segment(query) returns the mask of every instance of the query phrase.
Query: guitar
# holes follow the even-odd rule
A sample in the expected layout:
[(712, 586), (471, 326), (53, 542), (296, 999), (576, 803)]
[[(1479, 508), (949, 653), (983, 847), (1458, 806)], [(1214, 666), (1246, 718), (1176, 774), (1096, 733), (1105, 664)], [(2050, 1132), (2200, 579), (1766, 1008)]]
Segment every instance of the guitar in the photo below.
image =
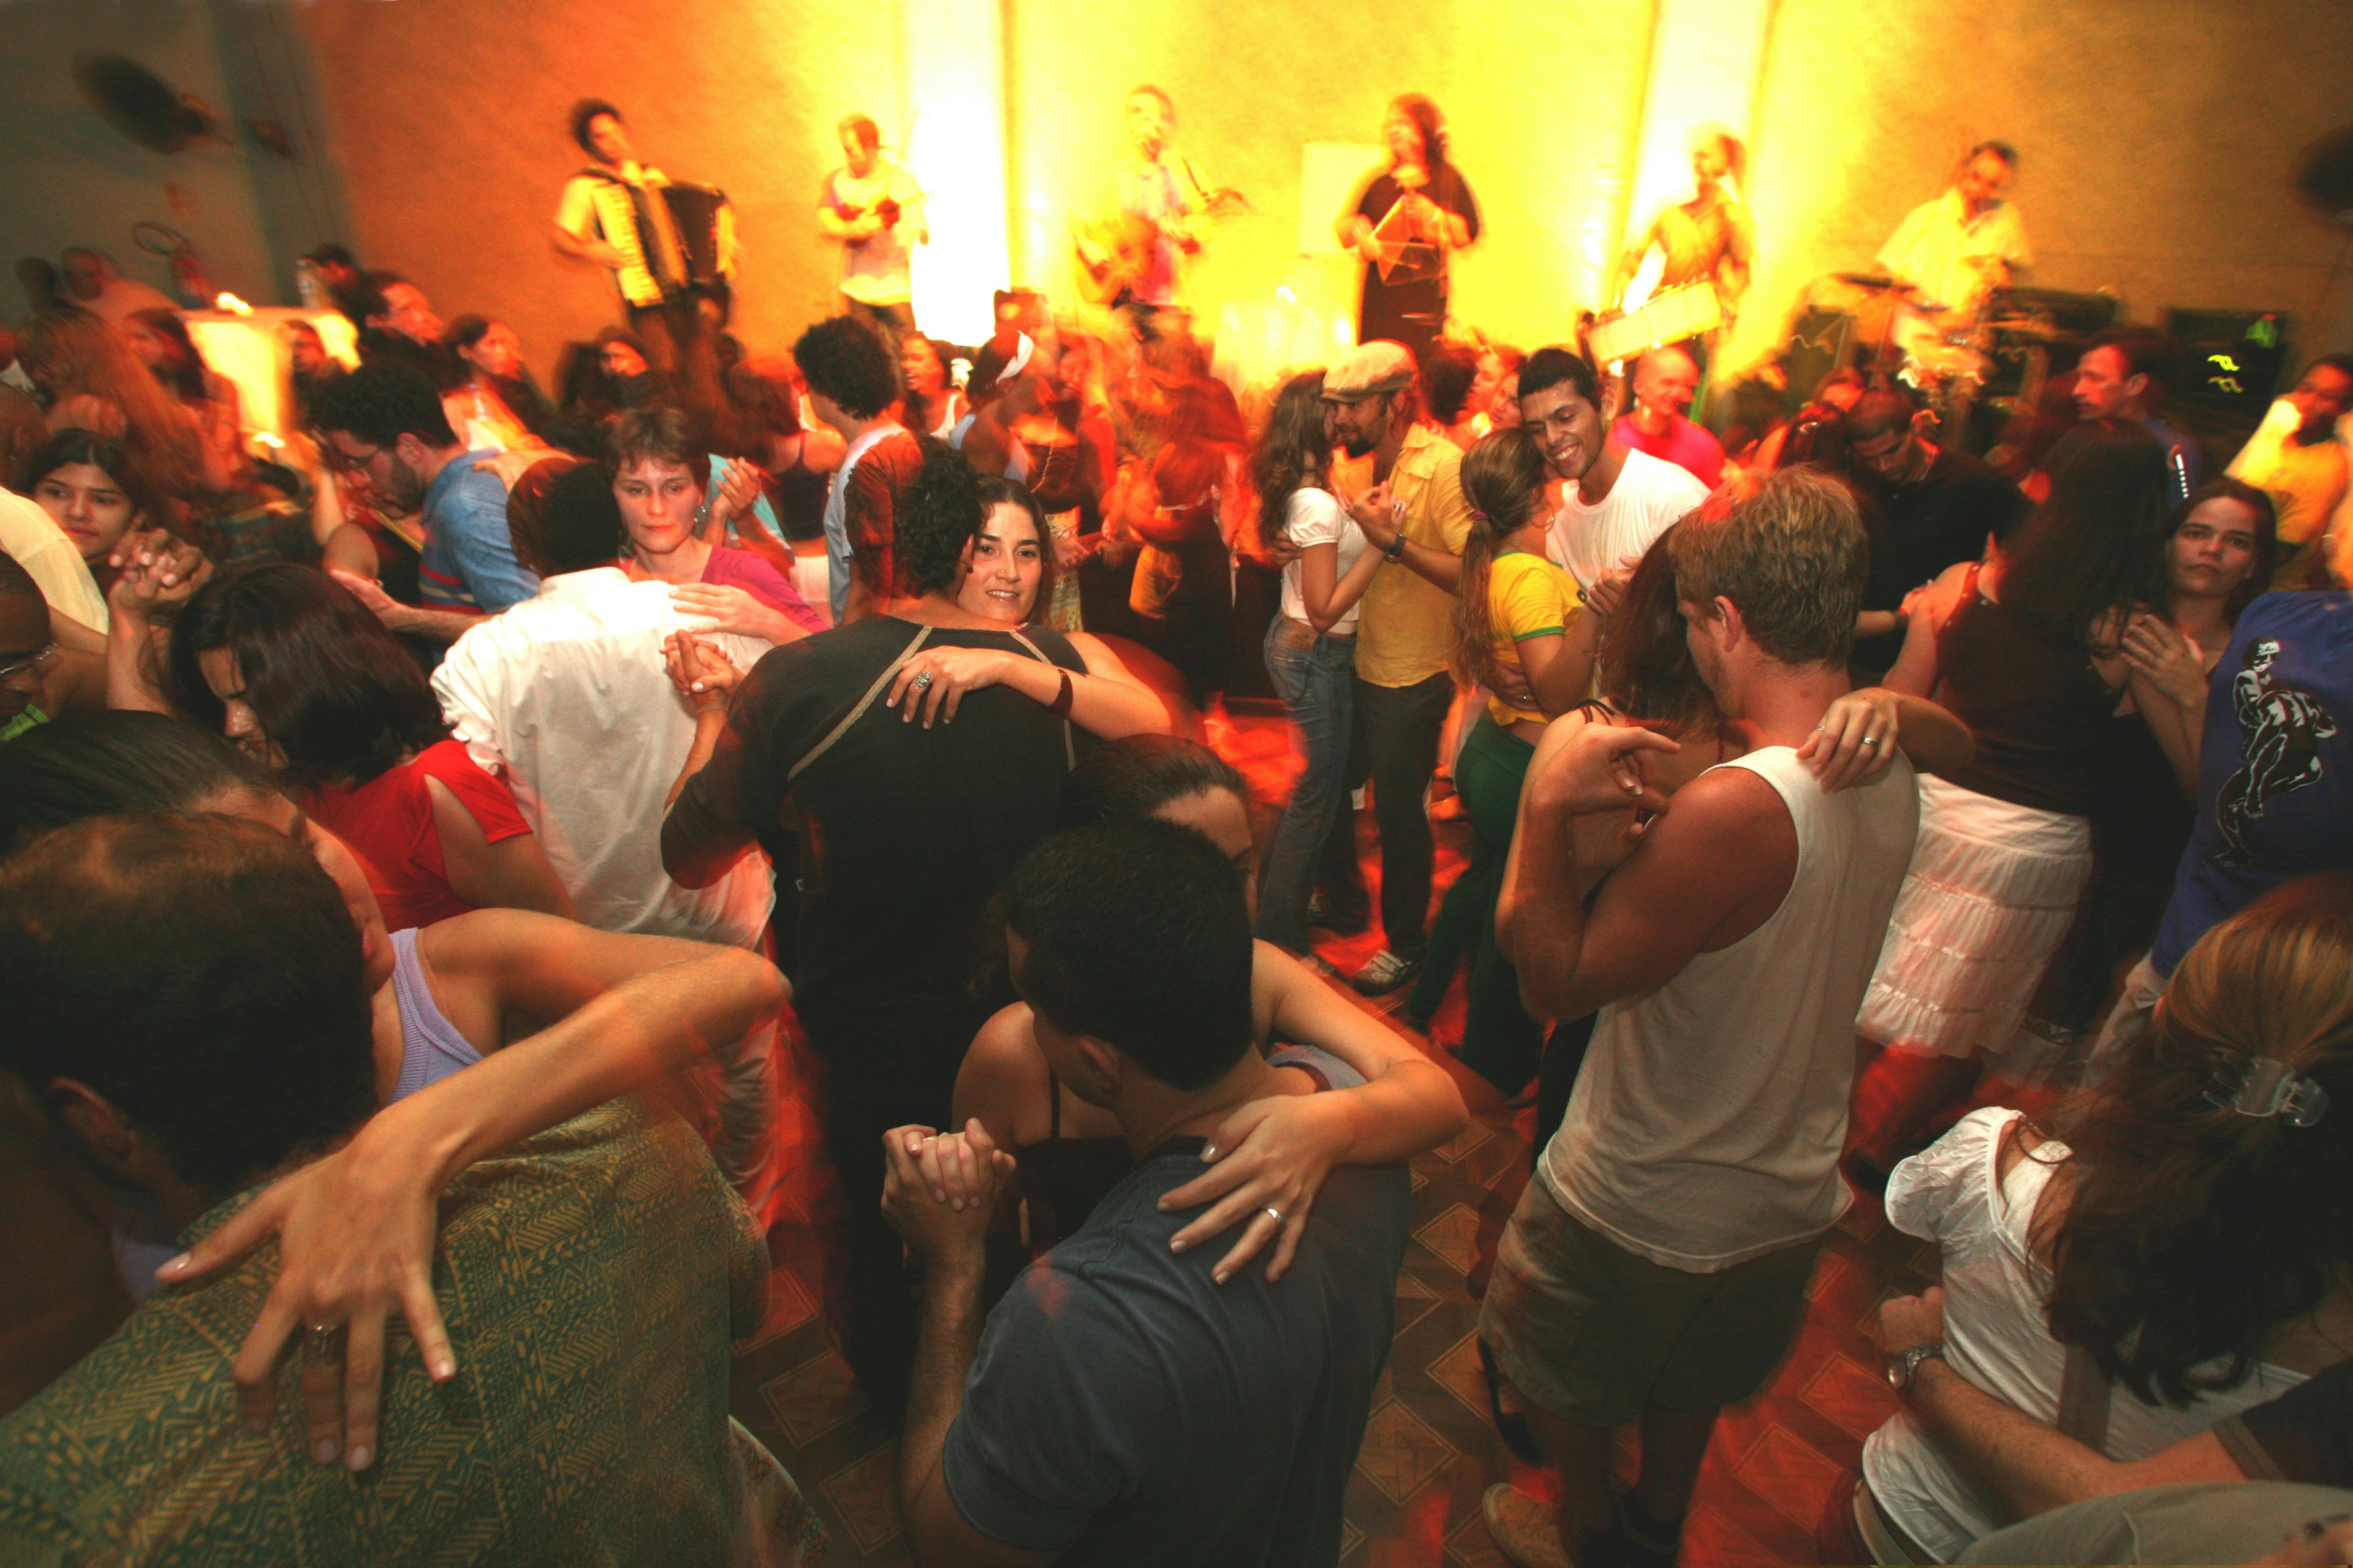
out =
[[(1088, 303), (1108, 307), (1151, 275), (1164, 226), (1137, 214), (1123, 212), (1107, 218), (1078, 225), (1074, 232), (1079, 293)], [(1197, 248), (1207, 226), (1238, 212), (1253, 211), (1247, 198), (1232, 188), (1204, 190), (1195, 182), (1199, 205), (1166, 226), (1172, 237), (1192, 240)], [(1091, 250), (1105, 258), (1099, 262), (1092, 258)]]

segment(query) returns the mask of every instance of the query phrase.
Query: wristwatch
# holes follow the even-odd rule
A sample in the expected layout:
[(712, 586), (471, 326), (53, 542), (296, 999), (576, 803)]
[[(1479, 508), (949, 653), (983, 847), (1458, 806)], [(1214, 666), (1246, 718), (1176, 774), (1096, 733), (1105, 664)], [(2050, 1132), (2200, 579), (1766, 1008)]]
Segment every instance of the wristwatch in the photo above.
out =
[(1908, 1391), (1915, 1379), (1919, 1365), (1928, 1359), (1946, 1360), (1946, 1344), (1941, 1339), (1918, 1343), (1889, 1355), (1886, 1363), (1885, 1374), (1891, 1386), (1900, 1393)]
[(1391, 545), (1386, 548), (1382, 553), (1387, 560), (1393, 563), (1403, 560), (1408, 541), (1400, 529), (1394, 536)]

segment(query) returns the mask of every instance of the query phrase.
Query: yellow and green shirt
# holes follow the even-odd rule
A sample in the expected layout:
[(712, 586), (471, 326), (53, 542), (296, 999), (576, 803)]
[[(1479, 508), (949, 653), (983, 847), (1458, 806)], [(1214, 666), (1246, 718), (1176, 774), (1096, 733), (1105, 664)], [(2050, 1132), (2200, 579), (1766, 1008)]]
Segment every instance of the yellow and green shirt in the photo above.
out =
[[(1581, 598), (1575, 579), (1563, 568), (1542, 555), (1514, 550), (1503, 552), (1493, 560), (1488, 575), (1488, 599), (1494, 652), (1501, 662), (1519, 667), (1518, 644), (1536, 637), (1565, 635), (1581, 612)], [(1489, 696), (1489, 715), (1502, 727), (1523, 720), (1543, 724), (1547, 720), (1541, 710), (1513, 707), (1498, 696)]]

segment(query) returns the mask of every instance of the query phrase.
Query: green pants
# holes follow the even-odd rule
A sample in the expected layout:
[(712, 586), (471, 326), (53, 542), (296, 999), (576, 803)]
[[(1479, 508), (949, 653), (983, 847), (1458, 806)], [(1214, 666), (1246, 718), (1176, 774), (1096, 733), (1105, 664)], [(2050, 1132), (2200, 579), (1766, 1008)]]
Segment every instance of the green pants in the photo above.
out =
[(1482, 714), (1457, 763), (1455, 784), (1472, 825), (1472, 847), (1469, 864), (1446, 895), (1431, 935), (1430, 954), (1408, 1005), (1409, 1013), (1425, 1020), (1435, 1015), (1465, 953), (1471, 963), (1465, 1030), (1457, 1058), (1507, 1096), (1520, 1092), (1534, 1077), (1543, 1051), (1544, 1029), (1521, 1008), (1516, 972), (1496, 947), (1494, 913), (1515, 826), (1520, 793), (1535, 747), (1496, 725), (1491, 715)]

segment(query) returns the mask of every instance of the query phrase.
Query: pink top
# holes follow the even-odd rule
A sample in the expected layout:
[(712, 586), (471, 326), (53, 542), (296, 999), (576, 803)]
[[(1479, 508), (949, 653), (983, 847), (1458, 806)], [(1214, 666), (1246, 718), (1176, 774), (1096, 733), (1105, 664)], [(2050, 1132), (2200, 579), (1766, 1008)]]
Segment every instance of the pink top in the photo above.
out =
[(763, 555), (743, 548), (713, 545), (701, 580), (705, 584), (736, 586), (783, 615), (811, 634), (828, 629), (824, 618), (806, 603), (788, 578)]
[(1710, 432), (1678, 415), (1665, 435), (1652, 437), (1640, 429), (1630, 414), (1616, 420), (1612, 432), (1624, 446), (1683, 468), (1713, 490), (1721, 481), (1725, 458), (1720, 443)]

